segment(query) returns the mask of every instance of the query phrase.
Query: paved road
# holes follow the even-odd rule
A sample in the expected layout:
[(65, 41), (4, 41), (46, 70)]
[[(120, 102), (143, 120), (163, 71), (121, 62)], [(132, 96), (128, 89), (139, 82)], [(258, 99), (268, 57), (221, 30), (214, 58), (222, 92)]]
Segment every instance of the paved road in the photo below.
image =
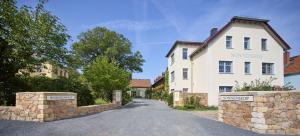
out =
[(43, 123), (16, 121), (0, 121), (0, 136), (13, 136), (17, 135), (36, 136), (52, 135), (57, 136), (100, 136), (255, 136), (259, 134), (240, 129), (215, 121), (196, 116), (188, 112), (178, 111), (171, 109), (161, 102), (152, 100), (134, 100), (134, 102), (122, 108), (104, 112), (88, 116)]

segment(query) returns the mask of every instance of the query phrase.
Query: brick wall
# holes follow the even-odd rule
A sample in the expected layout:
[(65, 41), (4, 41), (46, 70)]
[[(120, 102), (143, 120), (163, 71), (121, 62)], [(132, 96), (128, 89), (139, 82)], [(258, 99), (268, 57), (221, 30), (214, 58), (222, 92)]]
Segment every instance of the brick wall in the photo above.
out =
[(237, 101), (233, 100), (229, 101), (225, 100), (219, 100), (219, 120), (225, 123), (245, 129), (260, 133), (267, 134), (279, 134), (296, 135), (300, 135), (300, 92), (292, 92), (285, 91), (281, 92), (245, 92), (223, 93), (219, 96), (239, 96), (244, 95), (249, 96), (253, 96), (254, 101)]

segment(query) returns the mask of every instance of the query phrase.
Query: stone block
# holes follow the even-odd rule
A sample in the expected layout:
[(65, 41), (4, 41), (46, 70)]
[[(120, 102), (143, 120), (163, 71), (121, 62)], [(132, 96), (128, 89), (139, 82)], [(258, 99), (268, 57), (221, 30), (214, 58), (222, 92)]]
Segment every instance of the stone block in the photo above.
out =
[(254, 124), (253, 127), (257, 129), (264, 130), (268, 129), (268, 125), (262, 124)]
[(251, 118), (251, 122), (257, 124), (265, 124), (266, 122), (264, 118)]
[(299, 111), (300, 109), (300, 104), (297, 104), (296, 107)]
[(252, 112), (251, 114), (253, 118), (264, 118), (264, 114), (259, 112)]

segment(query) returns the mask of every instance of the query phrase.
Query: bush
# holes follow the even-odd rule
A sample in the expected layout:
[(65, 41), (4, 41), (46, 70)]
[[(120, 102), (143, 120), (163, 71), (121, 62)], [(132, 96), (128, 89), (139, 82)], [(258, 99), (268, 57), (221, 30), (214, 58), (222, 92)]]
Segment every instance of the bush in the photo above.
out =
[(92, 94), (91, 96), (91, 91), (88, 87), (88, 86), (77, 81), (65, 78), (52, 79), (45, 77), (41, 76), (33, 77), (18, 76), (8, 81), (0, 84), (1, 89), (0, 98), (0, 104), (3, 105), (15, 105), (15, 96), (17, 92), (39, 92), (43, 91), (52, 92), (72, 92), (77, 93), (77, 104), (78, 106), (89, 105), (94, 104), (94, 100)]
[(173, 107), (173, 93), (169, 93), (171, 94), (168, 94), (167, 99), (168, 106)]
[(187, 109), (203, 109), (205, 106), (201, 104), (200, 105), (201, 98), (197, 96), (192, 96), (190, 97), (185, 97), (183, 101), (184, 101), (184, 107), (187, 107)]
[(124, 90), (123, 92), (122, 90), (122, 105), (124, 105), (132, 101), (132, 97), (129, 95), (128, 90)]
[(242, 87), (241, 88), (238, 82), (239, 81), (234, 81), (236, 82), (235, 89), (237, 92), (242, 91), (286, 91), (296, 89), (289, 83), (288, 83), (283, 86), (276, 86), (272, 85), (272, 82), (276, 80), (276, 78), (272, 77), (271, 76), (268, 80), (262, 81), (259, 79), (255, 79), (255, 80), (250, 82), (250, 84), (244, 82)]

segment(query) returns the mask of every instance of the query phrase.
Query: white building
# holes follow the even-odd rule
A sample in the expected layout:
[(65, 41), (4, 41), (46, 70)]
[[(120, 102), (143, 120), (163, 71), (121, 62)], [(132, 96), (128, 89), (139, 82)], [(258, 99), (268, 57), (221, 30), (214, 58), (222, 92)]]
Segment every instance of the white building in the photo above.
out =
[(215, 28), (211, 30), (211, 35), (203, 42), (190, 42), (176, 41), (166, 57), (168, 58), (169, 78), (170, 91), (186, 91), (190, 93), (208, 93), (208, 105), (217, 105), (219, 92), (233, 91), (237, 80), (241, 86), (244, 82), (249, 83), (257, 79), (266, 80), (271, 77), (278, 78), (272, 84), (282, 86), (284, 83), (284, 74), (283, 55), (285, 51), (290, 49), (289, 45), (280, 37), (268, 23), (268, 20), (242, 17), (233, 17), (224, 27), (219, 30)]

